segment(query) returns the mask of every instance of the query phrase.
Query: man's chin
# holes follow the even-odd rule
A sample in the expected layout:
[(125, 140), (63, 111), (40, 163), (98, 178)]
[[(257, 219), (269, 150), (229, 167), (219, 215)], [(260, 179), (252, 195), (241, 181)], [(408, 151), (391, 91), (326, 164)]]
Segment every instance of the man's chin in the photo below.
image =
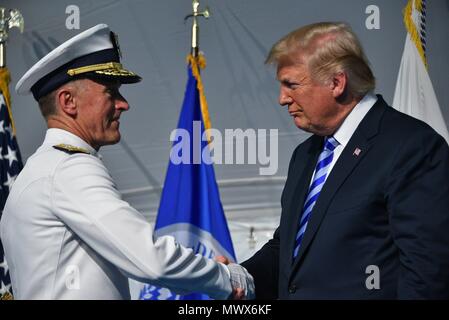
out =
[(310, 131), (311, 128), (309, 124), (304, 122), (303, 120), (298, 117), (295, 117), (294, 120), (295, 125), (300, 129), (304, 131), (314, 133)]
[(111, 144), (116, 144), (121, 140), (121, 136), (119, 133), (118, 136), (113, 140), (112, 140)]
[(121, 137), (120, 133), (117, 134), (113, 136), (109, 137), (108, 138), (106, 141), (104, 141), (102, 145), (112, 145), (116, 144), (120, 141)]
[(308, 133), (315, 134), (321, 136), (326, 136), (327, 134), (325, 131), (325, 130), (320, 129), (313, 126), (309, 123), (299, 122), (301, 121), (295, 121), (295, 125), (300, 129)]

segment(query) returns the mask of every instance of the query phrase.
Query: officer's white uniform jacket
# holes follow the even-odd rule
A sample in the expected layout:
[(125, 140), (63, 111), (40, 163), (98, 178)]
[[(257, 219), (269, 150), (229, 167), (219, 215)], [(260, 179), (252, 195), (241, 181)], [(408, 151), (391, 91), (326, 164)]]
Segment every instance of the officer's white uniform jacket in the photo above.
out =
[[(128, 277), (166, 287), (179, 292), (201, 291), (219, 299), (226, 299), (232, 290), (226, 266), (196, 255), (192, 251), (177, 244), (172, 237), (153, 238), (153, 226), (138, 212), (122, 199), (108, 171), (92, 147), (75, 135), (61, 129), (48, 129), (43, 145), (29, 159), (13, 186), (3, 212), (0, 231), (10, 272), (15, 299), (130, 299)], [(90, 154), (80, 153), (71, 154), (54, 148), (57, 144), (67, 144), (88, 150)]]

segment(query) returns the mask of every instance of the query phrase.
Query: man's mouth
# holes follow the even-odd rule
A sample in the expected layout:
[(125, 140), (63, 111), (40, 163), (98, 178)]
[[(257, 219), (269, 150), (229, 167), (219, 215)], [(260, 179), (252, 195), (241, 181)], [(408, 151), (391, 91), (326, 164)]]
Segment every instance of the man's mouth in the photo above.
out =
[(293, 111), (288, 113), (293, 117), (300, 116), (298, 115), (302, 114), (302, 111), (296, 110), (298, 111)]

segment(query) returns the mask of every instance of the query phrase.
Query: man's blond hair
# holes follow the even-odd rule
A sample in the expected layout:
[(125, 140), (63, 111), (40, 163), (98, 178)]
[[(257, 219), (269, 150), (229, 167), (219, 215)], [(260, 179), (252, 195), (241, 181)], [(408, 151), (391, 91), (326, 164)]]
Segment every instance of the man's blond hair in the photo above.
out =
[(273, 46), (266, 60), (267, 64), (275, 63), (276, 65), (282, 59), (287, 58), (300, 63), (305, 63), (313, 79), (323, 84), (329, 81), (332, 76), (340, 72), (346, 72), (348, 80), (348, 91), (359, 98), (375, 88), (375, 79), (357, 36), (353, 32), (347, 24), (335, 22), (321, 22), (304, 26), (286, 35)]

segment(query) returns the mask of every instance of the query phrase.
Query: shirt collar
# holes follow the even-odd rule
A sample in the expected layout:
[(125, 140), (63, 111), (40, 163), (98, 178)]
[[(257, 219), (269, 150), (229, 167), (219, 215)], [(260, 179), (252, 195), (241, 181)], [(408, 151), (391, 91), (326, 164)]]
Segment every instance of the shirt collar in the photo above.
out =
[(339, 129), (335, 132), (333, 136), (339, 143), (341, 146), (345, 147), (354, 133), (360, 123), (378, 99), (376, 95), (369, 91), (359, 102), (353, 109), (345, 119)]
[(68, 131), (62, 129), (56, 128), (48, 128), (46, 134), (45, 139), (43, 144), (46, 145), (51, 145), (51, 146), (59, 144), (66, 144), (85, 149), (92, 155), (97, 156), (97, 151), (85, 141), (76, 135)]

